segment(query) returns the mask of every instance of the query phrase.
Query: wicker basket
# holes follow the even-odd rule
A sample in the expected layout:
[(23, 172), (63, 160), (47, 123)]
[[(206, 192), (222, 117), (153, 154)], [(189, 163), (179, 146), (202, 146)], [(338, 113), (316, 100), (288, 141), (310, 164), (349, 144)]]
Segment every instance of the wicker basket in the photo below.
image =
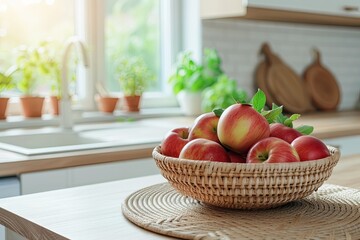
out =
[(273, 163), (269, 164), (257, 163), (246, 164), (236, 163), (227, 163), (190, 160), (168, 157), (161, 154), (161, 147), (159, 146), (153, 150), (153, 157), (162, 174), (177, 191), (184, 195), (191, 197), (204, 203), (220, 207), (243, 209), (262, 209), (275, 207), (297, 199), (303, 198), (316, 191), (331, 174), (332, 170), (339, 160), (340, 155), (339, 151), (335, 148), (328, 146), (332, 156), (323, 159), (312, 161), (293, 163)]

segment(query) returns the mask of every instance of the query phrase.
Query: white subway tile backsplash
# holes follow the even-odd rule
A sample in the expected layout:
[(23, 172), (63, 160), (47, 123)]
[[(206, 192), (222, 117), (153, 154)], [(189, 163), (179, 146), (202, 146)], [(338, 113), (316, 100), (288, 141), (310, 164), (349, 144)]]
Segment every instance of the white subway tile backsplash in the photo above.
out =
[(237, 80), (240, 87), (246, 90), (252, 95), (255, 90), (253, 80), (254, 71), (257, 65), (262, 58), (259, 55), (260, 48), (263, 42), (269, 42), (272, 49), (278, 55), (296, 72), (301, 75), (303, 71), (312, 61), (312, 54), (311, 50), (315, 47), (320, 50), (323, 64), (332, 72), (337, 79), (340, 86), (342, 97), (339, 110), (353, 109), (358, 100), (360, 91), (360, 31), (356, 28), (299, 24), (289, 23), (278, 23), (258, 21), (229, 19), (223, 19), (221, 20), (203, 20), (203, 47), (212, 48), (216, 48), (222, 58), (224, 71), (231, 77)]

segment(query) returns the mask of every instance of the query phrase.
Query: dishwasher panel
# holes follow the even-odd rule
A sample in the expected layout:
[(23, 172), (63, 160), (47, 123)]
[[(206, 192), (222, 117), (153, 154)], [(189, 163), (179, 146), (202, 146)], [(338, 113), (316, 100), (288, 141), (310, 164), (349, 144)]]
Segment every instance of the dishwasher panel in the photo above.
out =
[[(18, 177), (0, 177), (0, 198), (3, 198), (16, 196), (20, 195), (20, 182)], [(5, 238), (5, 229), (1, 224), (0, 226), (0, 240), (6, 239)]]

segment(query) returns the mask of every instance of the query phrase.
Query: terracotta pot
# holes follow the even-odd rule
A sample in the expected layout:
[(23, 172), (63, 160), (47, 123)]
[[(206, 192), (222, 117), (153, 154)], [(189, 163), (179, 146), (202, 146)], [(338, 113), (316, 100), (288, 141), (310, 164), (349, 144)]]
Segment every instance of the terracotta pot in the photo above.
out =
[(113, 113), (115, 109), (119, 99), (120, 98), (114, 97), (96, 96), (96, 99), (98, 103), (98, 107), (100, 111), (107, 113)]
[(138, 112), (140, 110), (139, 108), (141, 96), (137, 95), (139, 96), (124, 96), (124, 105), (125, 111), (134, 112)]
[(26, 96), (20, 98), (20, 102), (23, 110), (23, 113), (24, 117), (32, 118), (33, 117), (41, 117), (42, 115), (42, 110), (44, 101), (44, 97)]
[(7, 105), (9, 98), (4, 97), (0, 97), (0, 119), (6, 119), (6, 113)]
[(53, 115), (59, 115), (59, 97), (55, 96), (51, 96), (49, 97), (50, 101), (50, 113)]

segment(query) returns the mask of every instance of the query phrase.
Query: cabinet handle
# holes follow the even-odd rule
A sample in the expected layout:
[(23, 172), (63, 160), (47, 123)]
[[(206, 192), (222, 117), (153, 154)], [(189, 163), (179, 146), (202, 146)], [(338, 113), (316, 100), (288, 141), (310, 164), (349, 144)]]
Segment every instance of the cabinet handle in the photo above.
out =
[(352, 12), (359, 11), (359, 7), (355, 6), (343, 6), (343, 10), (347, 12)]

